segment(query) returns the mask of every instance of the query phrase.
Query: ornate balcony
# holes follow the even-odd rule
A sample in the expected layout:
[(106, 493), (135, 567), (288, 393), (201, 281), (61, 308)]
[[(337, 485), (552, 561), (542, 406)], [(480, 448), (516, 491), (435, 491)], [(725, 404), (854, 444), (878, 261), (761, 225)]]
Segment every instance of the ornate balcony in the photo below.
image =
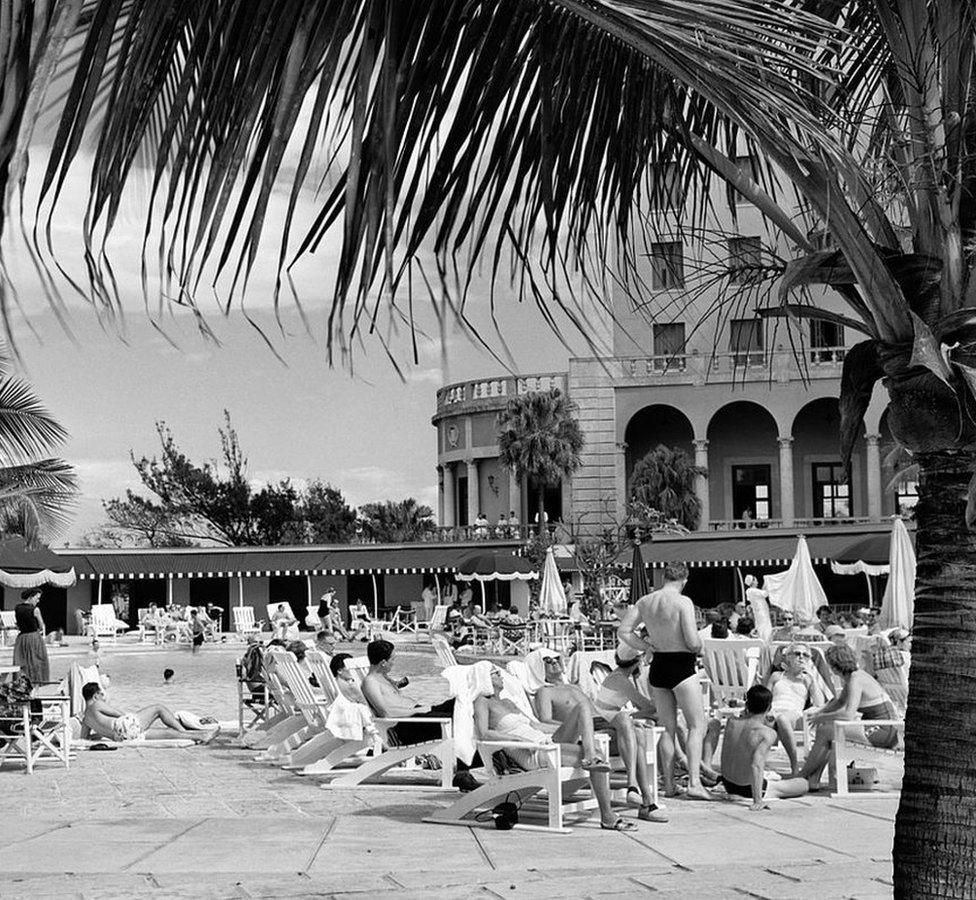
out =
[(543, 373), (529, 375), (492, 378), (468, 381), (448, 385), (437, 391), (437, 417), (445, 415), (487, 409), (501, 408), (508, 398), (529, 393), (557, 388), (565, 392), (567, 388), (567, 375), (563, 373)]

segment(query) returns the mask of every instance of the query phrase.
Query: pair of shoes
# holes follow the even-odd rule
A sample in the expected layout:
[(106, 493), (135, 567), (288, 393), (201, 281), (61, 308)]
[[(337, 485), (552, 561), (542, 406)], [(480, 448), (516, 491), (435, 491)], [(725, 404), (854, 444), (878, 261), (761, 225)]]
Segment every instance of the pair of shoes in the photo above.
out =
[(612, 830), (620, 832), (629, 832), (636, 831), (637, 827), (636, 823), (627, 821), (619, 817), (611, 824), (607, 824), (601, 821), (600, 828), (604, 830)]
[(669, 815), (663, 808), (653, 804), (641, 806), (638, 812), (638, 819), (645, 821), (664, 823), (669, 822)]
[(478, 788), (482, 785), (473, 777), (469, 771), (462, 771), (455, 774), (452, 781), (452, 785), (463, 793), (470, 792)]

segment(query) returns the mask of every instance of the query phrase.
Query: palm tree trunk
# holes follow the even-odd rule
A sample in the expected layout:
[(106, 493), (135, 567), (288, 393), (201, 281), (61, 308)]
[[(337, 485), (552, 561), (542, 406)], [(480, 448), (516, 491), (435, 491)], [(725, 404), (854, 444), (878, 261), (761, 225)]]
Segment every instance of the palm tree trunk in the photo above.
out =
[(917, 576), (910, 687), (906, 726), (905, 776), (896, 823), (894, 849), (894, 881), (896, 898), (976, 898), (976, 534), (965, 529), (967, 486), (973, 475), (976, 453), (954, 450), (918, 455), (921, 473), (917, 511)]
[(540, 483), (538, 495), (537, 512), (538, 534), (540, 539), (546, 530), (545, 515), (545, 488), (544, 484)]

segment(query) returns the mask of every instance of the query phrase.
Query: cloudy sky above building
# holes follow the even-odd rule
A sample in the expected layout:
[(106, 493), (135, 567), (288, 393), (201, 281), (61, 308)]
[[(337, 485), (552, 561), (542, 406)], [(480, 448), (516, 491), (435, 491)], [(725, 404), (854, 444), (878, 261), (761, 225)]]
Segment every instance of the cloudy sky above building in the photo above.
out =
[[(60, 324), (27, 257), (18, 222), (6, 232), (6, 255), (22, 309), (12, 313), (13, 331), (26, 374), (49, 409), (72, 434), (63, 454), (79, 471), (82, 494), (73, 526), (63, 539), (74, 543), (103, 520), (100, 502), (139, 485), (128, 455), (151, 455), (159, 448), (153, 423), (164, 420), (193, 459), (202, 460), (219, 454), (218, 430), (224, 408), (230, 412), (255, 480), (320, 478), (340, 487), (351, 503), (413, 495), (437, 509), (435, 432), (430, 423), (437, 387), (445, 382), (501, 373), (502, 365), (452, 323), (441, 337), (427, 292), (418, 292), (413, 311), (418, 328), (418, 360), (413, 362), (410, 329), (381, 318), (379, 326), (403, 370), (400, 378), (377, 336), (365, 335), (349, 361), (330, 366), (326, 350), (327, 315), (338, 243), (335, 236), (297, 266), (294, 281), (308, 320), (304, 324), (290, 299), (283, 299), (280, 328), (272, 307), (274, 269), (287, 184), (287, 165), (281, 188), (269, 212), (265, 240), (245, 301), (246, 314), (237, 306), (224, 316), (218, 294), (202, 291), (201, 307), (220, 344), (202, 338), (191, 313), (144, 309), (139, 270), (146, 186), (136, 184), (108, 246), (125, 312), (123, 319), (99, 313), (61, 283), (70, 330)], [(503, 283), (496, 288), (497, 322), (508, 348), (494, 335), (486, 285), (475, 282), (466, 312), (494, 349), (522, 372), (564, 370), (571, 351), (554, 337), (531, 301), (519, 304)], [(76, 277), (82, 277), (82, 224), (88, 192), (87, 160), (83, 155), (67, 182), (51, 226), (57, 261)], [(32, 154), (25, 208), (31, 211), (47, 150), (39, 144)], [(310, 189), (302, 196), (296, 218), (296, 233), (319, 208), (319, 200)], [(584, 353), (584, 343), (566, 325), (571, 350)], [(275, 353), (269, 349), (255, 324), (273, 341)]]

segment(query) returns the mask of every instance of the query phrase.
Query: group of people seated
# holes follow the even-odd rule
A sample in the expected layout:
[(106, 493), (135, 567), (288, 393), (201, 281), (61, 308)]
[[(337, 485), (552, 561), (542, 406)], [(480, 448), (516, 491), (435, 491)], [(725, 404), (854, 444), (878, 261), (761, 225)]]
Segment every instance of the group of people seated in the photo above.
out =
[(139, 627), (142, 633), (152, 633), (154, 641), (158, 646), (168, 641), (189, 643), (195, 652), (205, 641), (215, 641), (219, 639), (219, 629), (218, 624), (221, 613), (220, 607), (168, 605), (162, 608), (155, 603), (151, 603), (140, 616)]

